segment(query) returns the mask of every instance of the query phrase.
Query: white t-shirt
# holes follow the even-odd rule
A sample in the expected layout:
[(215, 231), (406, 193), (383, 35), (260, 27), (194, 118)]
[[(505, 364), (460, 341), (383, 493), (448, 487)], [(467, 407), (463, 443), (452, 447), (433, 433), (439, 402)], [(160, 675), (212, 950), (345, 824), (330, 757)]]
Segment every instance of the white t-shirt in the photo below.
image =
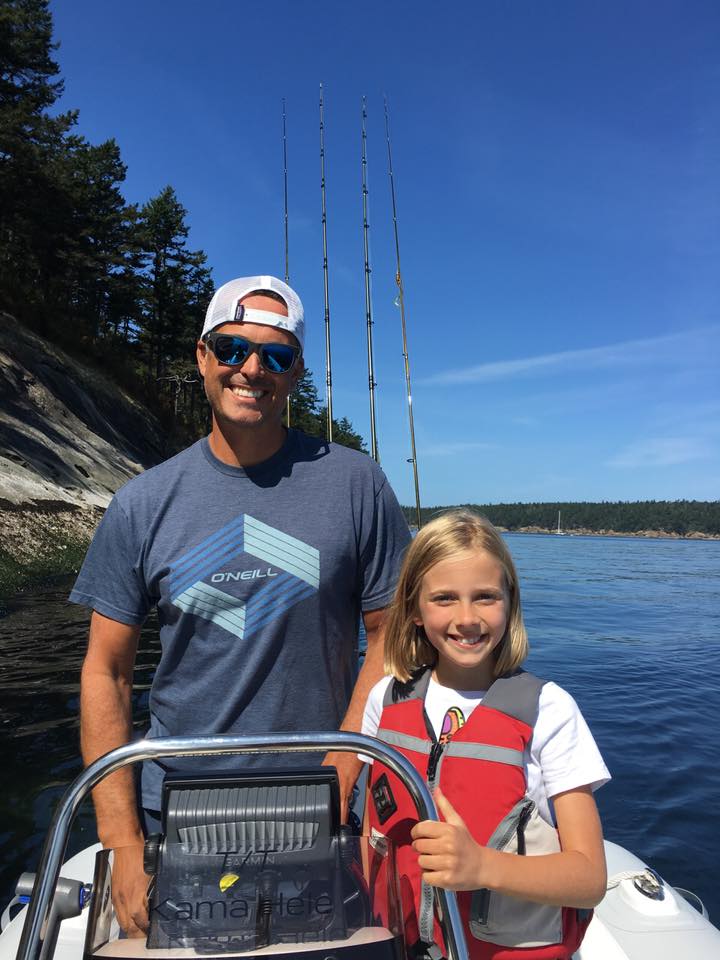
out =
[[(577, 705), (571, 695), (554, 683), (548, 682), (542, 687), (539, 699), (539, 711), (532, 738), (525, 752), (525, 769), (529, 796), (534, 800), (541, 816), (549, 823), (554, 823), (551, 798), (562, 792), (589, 784), (594, 791), (610, 780), (610, 775), (589, 729)], [(425, 709), (437, 739), (440, 734), (443, 720), (449, 707), (459, 707), (466, 721), (475, 706), (482, 701), (486, 691), (458, 691), (442, 686), (431, 677), (427, 690)], [(363, 716), (362, 733), (371, 736), (376, 736), (383, 707), (383, 698), (393, 677), (384, 677), (370, 691)], [(362, 757), (368, 764), (373, 762), (367, 757)]]

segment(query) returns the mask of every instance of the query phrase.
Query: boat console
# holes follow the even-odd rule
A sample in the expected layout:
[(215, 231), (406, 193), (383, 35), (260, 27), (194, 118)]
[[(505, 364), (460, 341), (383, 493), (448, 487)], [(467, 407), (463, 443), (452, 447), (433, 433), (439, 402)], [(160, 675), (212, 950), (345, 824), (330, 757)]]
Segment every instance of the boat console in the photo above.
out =
[(309, 955), (327, 957), (329, 947), (355, 957), (394, 960), (401, 955), (401, 930), (388, 930), (388, 891), (382, 891), (383, 917), (373, 911), (373, 896), (367, 875), (388, 877), (390, 871), (379, 871), (372, 861), (390, 855), (388, 846), (375, 850), (340, 823), (339, 784), (334, 768), (258, 772), (210, 777), (167, 776), (162, 791), (162, 832), (146, 838), (144, 854), (145, 872), (150, 876), (148, 933), (145, 941), (121, 939), (109, 905), (113, 864), (110, 850), (98, 853), (84, 954), (86, 958), (121, 956), (171, 957), (296, 952), (299, 946)]

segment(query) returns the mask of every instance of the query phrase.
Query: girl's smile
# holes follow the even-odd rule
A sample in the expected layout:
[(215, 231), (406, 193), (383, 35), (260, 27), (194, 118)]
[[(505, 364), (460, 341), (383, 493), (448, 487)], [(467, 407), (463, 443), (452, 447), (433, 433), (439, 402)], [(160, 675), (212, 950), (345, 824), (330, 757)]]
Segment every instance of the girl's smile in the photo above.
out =
[(473, 549), (464, 551), (433, 566), (424, 576), (419, 595), (417, 625), (423, 627), (428, 640), (438, 653), (438, 660), (434, 673), (439, 683), (457, 689), (487, 689), (493, 681), (493, 653), (504, 637), (507, 625), (508, 599), (503, 568), (491, 554), (483, 550)]

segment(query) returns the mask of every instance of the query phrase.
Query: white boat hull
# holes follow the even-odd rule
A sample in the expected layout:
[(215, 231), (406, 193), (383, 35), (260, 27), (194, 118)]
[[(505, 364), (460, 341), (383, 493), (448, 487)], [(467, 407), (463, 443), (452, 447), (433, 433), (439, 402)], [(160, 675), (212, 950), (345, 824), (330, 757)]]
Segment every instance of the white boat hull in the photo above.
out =
[[(596, 910), (582, 945), (576, 956), (578, 960), (686, 960), (717, 960), (720, 956), (720, 931), (673, 888), (665, 883), (663, 900), (650, 899), (637, 890), (632, 879), (625, 879), (608, 891)], [(605, 847), (609, 878), (632, 871), (638, 873), (644, 872), (648, 866), (629, 851), (606, 840)]]
[[(636, 889), (632, 879), (624, 879), (611, 889), (597, 908), (581, 948), (575, 955), (575, 960), (714, 960), (720, 959), (720, 931), (673, 888), (665, 884), (663, 900), (650, 899)], [(62, 921), (54, 960), (82, 960), (88, 910), (84, 910), (81, 916)], [(609, 878), (630, 872), (641, 874), (648, 866), (623, 847), (605, 841)], [(100, 847), (95, 845), (85, 849), (64, 864), (61, 876), (86, 882), (92, 882), (95, 856)], [(0, 960), (14, 960), (19, 942), (26, 908), (22, 908), (0, 936)], [(177, 953), (194, 956), (192, 950), (182, 950)], [(268, 952), (273, 948), (265, 948), (258, 955)]]

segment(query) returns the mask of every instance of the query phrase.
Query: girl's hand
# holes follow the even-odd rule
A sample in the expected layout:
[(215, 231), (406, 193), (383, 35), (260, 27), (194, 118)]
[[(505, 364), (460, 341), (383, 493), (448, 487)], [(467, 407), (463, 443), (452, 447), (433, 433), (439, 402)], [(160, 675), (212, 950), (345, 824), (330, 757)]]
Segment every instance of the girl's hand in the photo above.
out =
[(413, 848), (417, 854), (423, 880), (432, 885), (453, 890), (470, 890), (486, 888), (519, 898), (557, 906), (573, 906), (586, 909), (594, 907), (603, 897), (606, 885), (606, 869), (601, 826), (590, 784), (552, 796), (557, 818), (561, 853), (521, 856), (492, 849), (477, 843), (456, 811), (439, 790), (435, 791), (436, 804), (447, 822), (423, 821), (412, 829)]
[(492, 857), (492, 852), (478, 844), (473, 838), (464, 822), (440, 790), (436, 789), (433, 794), (438, 808), (446, 822), (426, 821), (418, 823), (411, 831), (413, 850), (419, 854), (418, 862), (422, 872), (422, 879), (431, 885), (452, 890), (473, 890), (486, 886), (482, 879), (487, 870), (488, 853)]

